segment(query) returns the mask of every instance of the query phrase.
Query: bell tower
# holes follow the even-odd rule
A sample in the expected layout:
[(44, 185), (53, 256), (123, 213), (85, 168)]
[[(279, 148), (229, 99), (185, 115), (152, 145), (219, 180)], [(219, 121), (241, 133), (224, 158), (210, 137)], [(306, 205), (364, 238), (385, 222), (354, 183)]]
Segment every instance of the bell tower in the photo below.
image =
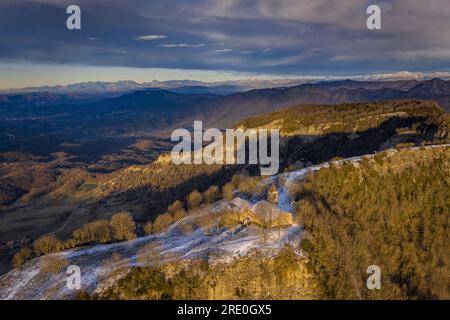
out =
[(273, 182), (268, 192), (268, 198), (267, 200), (271, 203), (278, 205), (278, 192), (276, 188), (274, 183)]

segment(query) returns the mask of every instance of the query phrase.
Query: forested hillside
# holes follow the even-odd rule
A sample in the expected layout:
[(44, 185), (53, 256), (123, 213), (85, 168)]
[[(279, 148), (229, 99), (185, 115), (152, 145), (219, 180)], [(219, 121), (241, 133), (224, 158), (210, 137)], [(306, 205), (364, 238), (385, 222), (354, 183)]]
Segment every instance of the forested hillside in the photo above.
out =
[(378, 127), (388, 119), (396, 117), (401, 118), (413, 118), (418, 122), (425, 119), (437, 123), (444, 122), (448, 125), (450, 122), (450, 116), (440, 108), (437, 103), (417, 100), (403, 100), (399, 101), (390, 101), (371, 103), (362, 103), (331, 105), (300, 105), (275, 112), (248, 119), (238, 125), (246, 128), (263, 127), (275, 127), (280, 129), (282, 134), (286, 136), (291, 136), (301, 134), (308, 135), (350, 132), (359, 132)]
[(280, 151), (284, 167), (303, 166), (309, 162), (316, 163), (324, 162), (336, 157), (343, 158), (376, 152), (386, 148), (448, 143), (450, 139), (450, 115), (433, 102), (416, 100), (403, 100), (401, 101), (387, 101), (383, 102), (333, 105), (300, 105), (280, 111), (248, 119), (236, 125), (243, 128), (279, 128), (284, 139), (284, 143)]
[[(303, 223), (306, 231), (302, 245), (309, 254), (315, 271), (321, 283), (321, 294), (323, 298), (344, 299), (372, 298), (395, 299), (448, 299), (450, 295), (450, 238), (449, 234), (450, 202), (450, 147), (433, 149), (405, 150), (395, 154), (381, 153), (356, 165), (349, 162), (310, 174), (294, 193), (297, 200), (297, 217), (299, 222)], [(365, 285), (367, 277), (366, 268), (372, 264), (381, 267), (382, 290), (367, 290)]]

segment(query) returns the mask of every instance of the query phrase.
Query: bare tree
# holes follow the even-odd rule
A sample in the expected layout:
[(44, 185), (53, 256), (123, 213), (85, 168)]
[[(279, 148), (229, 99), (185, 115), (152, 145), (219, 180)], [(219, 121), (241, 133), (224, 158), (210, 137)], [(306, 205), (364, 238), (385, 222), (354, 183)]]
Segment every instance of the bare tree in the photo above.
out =
[(59, 251), (62, 247), (62, 245), (61, 241), (56, 238), (55, 236), (51, 235), (46, 235), (37, 239), (34, 243), (34, 250), (37, 256), (42, 255), (43, 255)]
[(24, 263), (30, 259), (32, 255), (32, 251), (28, 248), (21, 248), (14, 256), (12, 262), (14, 267), (16, 268), (21, 267)]
[(194, 190), (189, 194), (187, 198), (188, 208), (191, 210), (198, 208), (201, 204), (203, 200), (203, 197), (201, 193), (196, 190)]
[(109, 224), (113, 235), (114, 239), (120, 241), (126, 240), (130, 240), (136, 238), (135, 229), (135, 223), (133, 219), (129, 213), (125, 211), (121, 211), (121, 212), (114, 214), (111, 219)]
[(160, 242), (151, 242), (140, 249), (137, 254), (137, 261), (145, 266), (151, 266), (157, 268), (161, 267), (161, 250), (158, 248), (163, 244)]

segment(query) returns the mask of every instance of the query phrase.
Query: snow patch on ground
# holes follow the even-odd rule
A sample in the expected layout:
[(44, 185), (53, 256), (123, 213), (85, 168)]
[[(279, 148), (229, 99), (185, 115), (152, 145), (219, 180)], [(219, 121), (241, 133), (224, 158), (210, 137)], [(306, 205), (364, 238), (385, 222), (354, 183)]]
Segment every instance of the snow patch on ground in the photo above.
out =
[[(140, 265), (136, 255), (144, 245), (154, 243), (157, 250), (161, 252), (161, 260), (166, 261), (183, 258), (209, 257), (218, 262), (230, 262), (234, 257), (246, 255), (251, 249), (258, 248), (265, 250), (269, 254), (273, 251), (279, 249), (283, 244), (291, 242), (293, 235), (297, 235), (301, 232), (299, 226), (294, 226), (280, 230), (270, 230), (267, 241), (263, 244), (260, 228), (253, 226), (248, 227), (238, 227), (233, 230), (221, 230), (215, 235), (207, 235), (201, 228), (191, 235), (167, 236), (163, 235), (141, 238), (131, 241), (71, 250), (55, 254), (63, 256), (68, 259), (72, 265), (77, 265), (81, 268), (82, 289), (88, 292), (94, 292), (99, 283), (107, 281), (112, 270)], [(72, 298), (76, 292), (67, 288), (66, 283), (68, 276), (65, 269), (55, 274), (40, 272), (39, 259), (34, 259), (26, 264), (22, 269), (15, 269), (0, 278), (0, 299), (59, 299)], [(110, 261), (113, 253), (120, 254), (121, 260), (114, 264), (107, 264), (106, 261)]]

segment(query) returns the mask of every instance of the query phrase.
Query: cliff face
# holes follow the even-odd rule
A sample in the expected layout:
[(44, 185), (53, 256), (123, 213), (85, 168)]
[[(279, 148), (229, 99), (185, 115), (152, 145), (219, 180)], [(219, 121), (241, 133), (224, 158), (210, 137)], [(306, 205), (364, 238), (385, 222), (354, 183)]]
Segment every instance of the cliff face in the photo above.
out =
[(96, 298), (107, 299), (210, 299), (214, 300), (265, 299), (318, 299), (318, 289), (316, 280), (309, 269), (309, 260), (303, 257), (291, 247), (287, 246), (274, 256), (270, 256), (257, 250), (244, 257), (239, 257), (227, 263), (214, 264), (203, 260), (195, 260), (172, 263), (159, 268), (134, 268), (124, 277), (106, 291), (99, 294)]
[(257, 254), (252, 256), (235, 260), (231, 265), (218, 267), (215, 271), (205, 277), (205, 284), (208, 289), (205, 299), (287, 299), (317, 299), (315, 279), (307, 268), (308, 260), (304, 258), (300, 258), (294, 255), (283, 254), (271, 259), (263, 258)]

